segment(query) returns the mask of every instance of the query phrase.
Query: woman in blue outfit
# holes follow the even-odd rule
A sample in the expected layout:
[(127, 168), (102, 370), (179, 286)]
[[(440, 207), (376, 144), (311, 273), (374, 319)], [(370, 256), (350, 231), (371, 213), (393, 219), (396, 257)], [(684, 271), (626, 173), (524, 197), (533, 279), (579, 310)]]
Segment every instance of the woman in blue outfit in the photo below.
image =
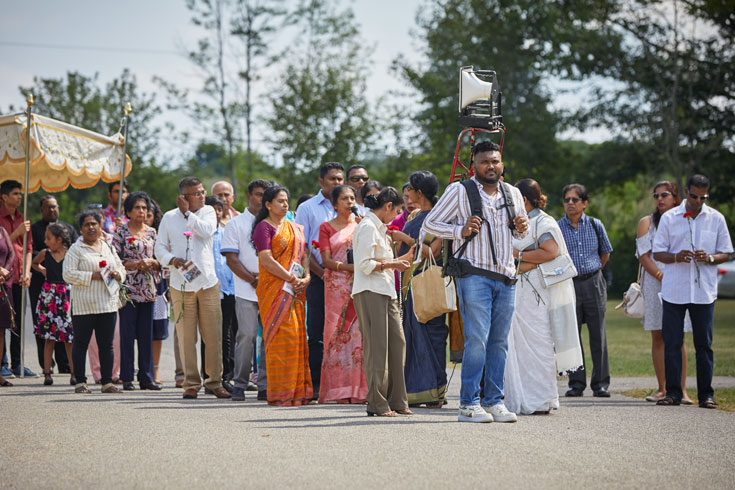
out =
[[(404, 305), (403, 323), (406, 346), (405, 376), (409, 405), (414, 406), (424, 405), (428, 408), (441, 408), (444, 402), (447, 383), (446, 364), (446, 344), (448, 333), (445, 314), (421, 324), (414, 315), (412, 292), (409, 287)], [(415, 242), (422, 241), (422, 258), (427, 259), (431, 253), (439, 259), (442, 241), (431, 236), (422, 238), (421, 231), (424, 220), (438, 200), (437, 194), (438, 182), (435, 176), (429, 171), (418, 171), (411, 174), (406, 191), (416, 209), (409, 218), (402, 231), (392, 231), (394, 241), (402, 244), (398, 255), (406, 253)], [(403, 283), (404, 289), (409, 281), (404, 277)], [(420, 266), (415, 269), (414, 274), (420, 271)]]

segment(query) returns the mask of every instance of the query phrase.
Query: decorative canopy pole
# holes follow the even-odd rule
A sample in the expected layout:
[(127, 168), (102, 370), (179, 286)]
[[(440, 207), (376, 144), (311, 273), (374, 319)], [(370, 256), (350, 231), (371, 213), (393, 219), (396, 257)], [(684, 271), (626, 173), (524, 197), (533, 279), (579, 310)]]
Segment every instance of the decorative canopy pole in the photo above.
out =
[[(21, 322), (19, 331), (21, 346), (19, 367), (21, 379), (25, 377), (24, 357), (25, 337), (24, 333), (28, 287), (24, 283), (26, 275), (27, 259), (26, 249), (28, 244), (28, 235), (30, 232), (23, 233), (22, 264), (21, 274), (20, 272), (22, 291), (21, 314)], [(32, 115), (32, 106), (34, 102), (33, 94), (29, 93), (26, 100), (27, 104), (26, 123), (25, 178), (23, 188), (24, 193), (23, 206), (23, 224), (20, 225), (24, 227), (28, 214), (27, 210), (28, 200), (29, 173), (30, 163), (30, 150)]]
[(128, 102), (124, 108), (125, 115), (123, 119), (123, 150), (122, 161), (120, 171), (119, 198), (118, 197), (117, 218), (122, 218), (123, 195), (124, 177), (125, 172), (126, 156), (127, 155), (126, 151), (128, 135), (129, 115), (132, 111), (132, 105)]

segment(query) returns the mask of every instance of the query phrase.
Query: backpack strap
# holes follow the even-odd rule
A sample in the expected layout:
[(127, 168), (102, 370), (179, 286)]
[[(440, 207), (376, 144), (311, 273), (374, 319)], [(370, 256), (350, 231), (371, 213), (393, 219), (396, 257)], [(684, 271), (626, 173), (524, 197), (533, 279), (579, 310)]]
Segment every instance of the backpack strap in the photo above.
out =
[(505, 207), (508, 213), (509, 221), (509, 227), (511, 231), (515, 231), (515, 225), (514, 221), (516, 217), (515, 205), (512, 198), (512, 193), (509, 188), (509, 184), (508, 184), (500, 180), (499, 184), (499, 188), (504, 199), (504, 203), (501, 207), (501, 209)]
[[(467, 192), (470, 205), (471, 215), (480, 217), (485, 222), (484, 214), (482, 210), (482, 200), (476, 184), (470, 179), (461, 182)], [(491, 231), (489, 224), (487, 227), (490, 245), (493, 264), (497, 264), (498, 263)], [(463, 245), (466, 249), (466, 244), (472, 239), (474, 238), (477, 233), (473, 233), (467, 237)]]

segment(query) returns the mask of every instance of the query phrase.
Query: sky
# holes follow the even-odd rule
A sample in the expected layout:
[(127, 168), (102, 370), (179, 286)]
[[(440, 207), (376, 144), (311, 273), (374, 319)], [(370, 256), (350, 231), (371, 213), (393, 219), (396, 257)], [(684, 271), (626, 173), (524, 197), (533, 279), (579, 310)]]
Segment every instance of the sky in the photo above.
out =
[[(159, 76), (180, 86), (195, 91), (200, 87), (200, 81), (190, 63), (181, 53), (184, 46), (193, 46), (200, 34), (190, 21), (190, 15), (183, 0), (129, 0), (117, 3), (99, 0), (26, 0), (20, 1), (0, 0), (0, 112), (6, 112), (11, 104), (20, 107), (24, 107), (24, 98), (18, 91), (18, 86), (31, 84), (34, 77), (63, 77), (67, 71), (78, 71), (86, 75), (98, 74), (103, 84), (120, 74), (125, 67), (130, 68), (143, 91), (155, 93), (160, 89), (152, 80), (153, 76)], [(412, 61), (420, 62), (415, 40), (411, 34), (421, 0), (355, 0), (351, 5), (365, 41), (374, 48), (372, 57), (373, 69), (366, 83), (367, 96), (374, 99), (390, 91), (406, 91), (410, 87), (389, 72), (390, 62), (400, 54)], [(191, 128), (191, 122), (181, 115), (169, 115), (178, 128)], [(592, 132), (575, 136), (590, 141), (604, 139), (604, 134)]]

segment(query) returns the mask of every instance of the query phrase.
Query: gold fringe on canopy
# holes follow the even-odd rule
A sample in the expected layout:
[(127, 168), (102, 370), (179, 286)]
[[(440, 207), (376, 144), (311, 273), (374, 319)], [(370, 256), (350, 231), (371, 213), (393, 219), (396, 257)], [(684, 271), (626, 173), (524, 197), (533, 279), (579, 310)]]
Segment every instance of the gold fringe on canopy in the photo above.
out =
[[(101, 179), (106, 182), (119, 181), (123, 158), (123, 136), (119, 133), (109, 137), (33, 113), (31, 128), (30, 173), (28, 185), (28, 192), (36, 192), (40, 187), (49, 192), (57, 192), (65, 189), (70, 185), (76, 188), (86, 188), (94, 186)], [(11, 179), (24, 182), (26, 137), (26, 114), (0, 116), (0, 180)], [(125, 155), (125, 176), (129, 175), (132, 165), (129, 156)]]

